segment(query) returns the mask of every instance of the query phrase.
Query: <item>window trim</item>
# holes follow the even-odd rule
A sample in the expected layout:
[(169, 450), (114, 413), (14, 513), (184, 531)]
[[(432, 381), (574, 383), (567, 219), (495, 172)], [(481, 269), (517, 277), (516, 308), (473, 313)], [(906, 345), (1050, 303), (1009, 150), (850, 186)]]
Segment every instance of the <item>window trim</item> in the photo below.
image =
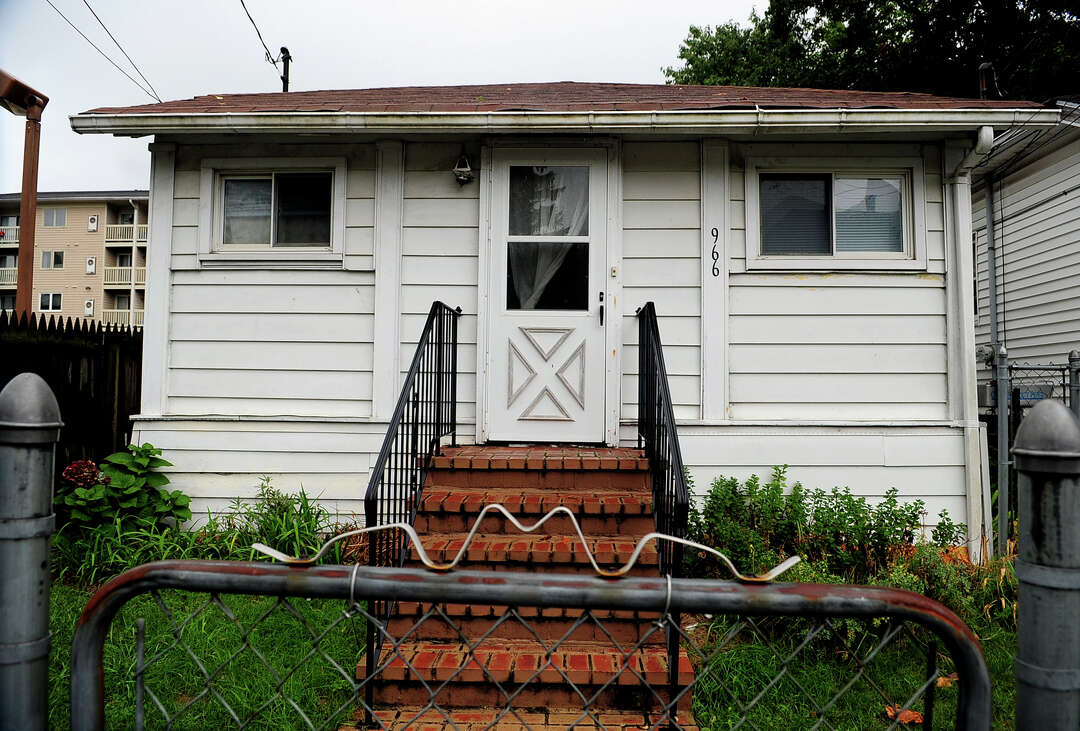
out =
[[(39, 295), (39, 312), (58, 312), (62, 310), (62, 293), (50, 292), (41, 292)], [(41, 307), (41, 297), (48, 297), (49, 301), (50, 307), (46, 308)], [(59, 298), (58, 306), (54, 307), (51, 305)]]
[[(753, 156), (747, 155), (745, 162), (744, 186), (745, 193), (746, 270), (898, 270), (921, 271), (927, 268), (925, 217), (926, 200), (922, 158), (918, 157), (853, 157), (849, 158)], [(771, 174), (828, 174), (832, 177), (900, 177), (904, 182), (902, 193), (904, 233), (904, 252), (837, 252), (827, 255), (769, 255), (761, 253), (760, 175)], [(835, 204), (830, 200), (831, 236), (835, 247)]]
[[(201, 161), (199, 213), (199, 259), (201, 267), (240, 268), (331, 269), (342, 268), (346, 222), (346, 188), (347, 166), (345, 157), (305, 158), (276, 158), (208, 158)], [(329, 246), (289, 246), (285, 247), (233, 245), (223, 245), (221, 241), (224, 227), (224, 180), (230, 177), (250, 177), (277, 172), (330, 172), (332, 176), (331, 187), (331, 217)]]
[[(67, 211), (67, 207), (48, 206), (42, 208), (42, 226), (49, 228), (66, 228)], [(56, 224), (55, 217), (58, 210), (63, 212), (64, 223)], [(51, 212), (53, 215), (53, 223), (49, 223), (46, 214)]]

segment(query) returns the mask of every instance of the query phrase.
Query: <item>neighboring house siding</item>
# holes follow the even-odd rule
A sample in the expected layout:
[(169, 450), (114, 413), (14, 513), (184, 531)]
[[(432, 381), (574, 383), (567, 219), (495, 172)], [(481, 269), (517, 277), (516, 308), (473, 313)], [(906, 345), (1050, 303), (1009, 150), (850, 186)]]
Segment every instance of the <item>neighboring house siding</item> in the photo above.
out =
[[(1077, 187), (1080, 168), (1080, 140), (1075, 140), (1026, 165), (1002, 181), (1001, 191), (995, 184), (995, 234), (998, 250), (997, 256), (999, 329), (1011, 362), (1066, 363), (1069, 351), (1080, 348), (1080, 191)], [(977, 250), (978, 314), (976, 325), (976, 342), (990, 344), (985, 197), (983, 185), (973, 195), (973, 217)], [(979, 379), (991, 378), (991, 372), (980, 362)]]
[[(103, 240), (106, 217), (106, 203), (43, 203), (38, 206), (36, 215), (33, 287), (31, 307), (33, 312), (40, 312), (41, 293), (62, 293), (62, 309), (58, 312), (50, 310), (44, 314), (84, 318), (84, 300), (94, 299), (94, 317), (100, 319), (104, 301), (103, 274), (105, 263)], [(44, 211), (49, 208), (66, 209), (66, 225), (62, 227), (44, 227)], [(62, 269), (42, 269), (42, 254), (46, 252), (64, 251), (64, 265)], [(86, 275), (86, 260), (88, 256), (97, 257), (96, 274)], [(97, 232), (88, 232), (88, 217), (95, 214), (100, 217)], [(17, 249), (5, 249), (5, 253), (15, 253)]]

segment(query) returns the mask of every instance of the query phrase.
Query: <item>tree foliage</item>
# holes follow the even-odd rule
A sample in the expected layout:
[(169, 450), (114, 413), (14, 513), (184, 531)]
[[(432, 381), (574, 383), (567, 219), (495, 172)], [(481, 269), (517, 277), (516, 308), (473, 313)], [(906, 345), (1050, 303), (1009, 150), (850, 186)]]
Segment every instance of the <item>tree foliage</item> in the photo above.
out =
[[(684, 84), (776, 86), (924, 92), (947, 96), (973, 97), (978, 95), (978, 66), (986, 60), (993, 64), (1002, 97), (1039, 101), (1080, 91), (1080, 4), (1075, 0), (772, 0), (764, 16), (752, 12), (747, 26), (731, 22), (715, 27), (692, 26), (678, 53), (683, 65), (663, 69), (669, 82)], [(998, 96), (991, 83), (990, 98)]]

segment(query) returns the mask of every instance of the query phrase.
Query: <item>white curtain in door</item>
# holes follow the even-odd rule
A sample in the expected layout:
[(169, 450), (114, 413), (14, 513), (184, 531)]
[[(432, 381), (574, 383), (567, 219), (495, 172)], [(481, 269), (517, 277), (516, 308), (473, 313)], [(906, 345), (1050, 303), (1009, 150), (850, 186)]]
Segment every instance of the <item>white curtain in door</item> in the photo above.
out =
[[(588, 234), (589, 191), (588, 186), (588, 169), (579, 167), (533, 167), (526, 181), (522, 181), (528, 188), (528, 234), (542, 236), (583, 236)], [(521, 309), (534, 309), (548, 286), (570, 252), (573, 244), (553, 242), (518, 242), (508, 247), (508, 256), (514, 282), (514, 287)]]

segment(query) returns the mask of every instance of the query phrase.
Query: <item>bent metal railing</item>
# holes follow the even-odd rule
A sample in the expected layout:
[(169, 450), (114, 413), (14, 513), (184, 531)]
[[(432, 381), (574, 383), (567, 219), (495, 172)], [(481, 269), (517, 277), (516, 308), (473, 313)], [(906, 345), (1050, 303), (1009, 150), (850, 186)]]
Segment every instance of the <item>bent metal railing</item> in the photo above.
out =
[[(689, 491), (677, 433), (672, 401), (654, 302), (648, 302), (638, 312), (639, 332), (638, 403), (638, 446), (643, 449), (649, 463), (656, 531), (662, 534), (686, 538), (689, 509)], [(660, 574), (676, 578), (682, 577), (683, 545), (667, 541), (658, 546)], [(673, 688), (678, 681), (674, 660), (678, 655), (680, 639), (676, 632), (668, 632), (669, 682)]]
[[(264, 563), (165, 560), (128, 570), (101, 588), (87, 604), (74, 637), (71, 668), (71, 718), (75, 731), (100, 731), (108, 718), (115, 726), (335, 729), (369, 715), (375, 727), (400, 729), (423, 723), (445, 729), (585, 727), (594, 728), (901, 728), (920, 715), (923, 728), (953, 726), (958, 729), (990, 729), (990, 677), (976, 638), (962, 621), (943, 605), (912, 592), (882, 587), (628, 577), (616, 580), (588, 576), (507, 572), (439, 572), (405, 568), (329, 565), (298, 567)], [(679, 660), (680, 685), (672, 690), (651, 657), (651, 635), (667, 632), (681, 638), (685, 654)], [(365, 672), (357, 672), (358, 646), (334, 640), (366, 626), (383, 639), (385, 650)], [(463, 682), (492, 697), (486, 708), (467, 710), (453, 693)], [(463, 639), (454, 652), (417, 651), (417, 640), (446, 634)], [(591, 636), (591, 666), (573, 666), (567, 646)], [(539, 707), (534, 698), (552, 685), (562, 688), (566, 707)], [(406, 621), (374, 615), (370, 607), (396, 602), (411, 609)], [(541, 618), (564, 617), (565, 633), (545, 636), (535, 630)], [(264, 674), (258, 693), (239, 689), (258, 673)], [(378, 682), (384, 687), (375, 704), (366, 691)]]
[[(448, 437), (456, 446), (456, 404), (458, 321), (461, 311), (435, 300), (429, 311), (380, 451), (373, 467), (364, 500), (366, 526), (414, 522), (419, 500), (432, 459), (438, 453), (443, 438)], [(405, 560), (407, 548), (405, 535), (396, 529), (371, 534), (368, 543), (368, 559), (371, 566), (402, 566)], [(369, 663), (378, 653), (375, 633), (368, 632)], [(372, 614), (377, 617), (388, 617), (392, 606), (380, 603), (373, 607)]]

